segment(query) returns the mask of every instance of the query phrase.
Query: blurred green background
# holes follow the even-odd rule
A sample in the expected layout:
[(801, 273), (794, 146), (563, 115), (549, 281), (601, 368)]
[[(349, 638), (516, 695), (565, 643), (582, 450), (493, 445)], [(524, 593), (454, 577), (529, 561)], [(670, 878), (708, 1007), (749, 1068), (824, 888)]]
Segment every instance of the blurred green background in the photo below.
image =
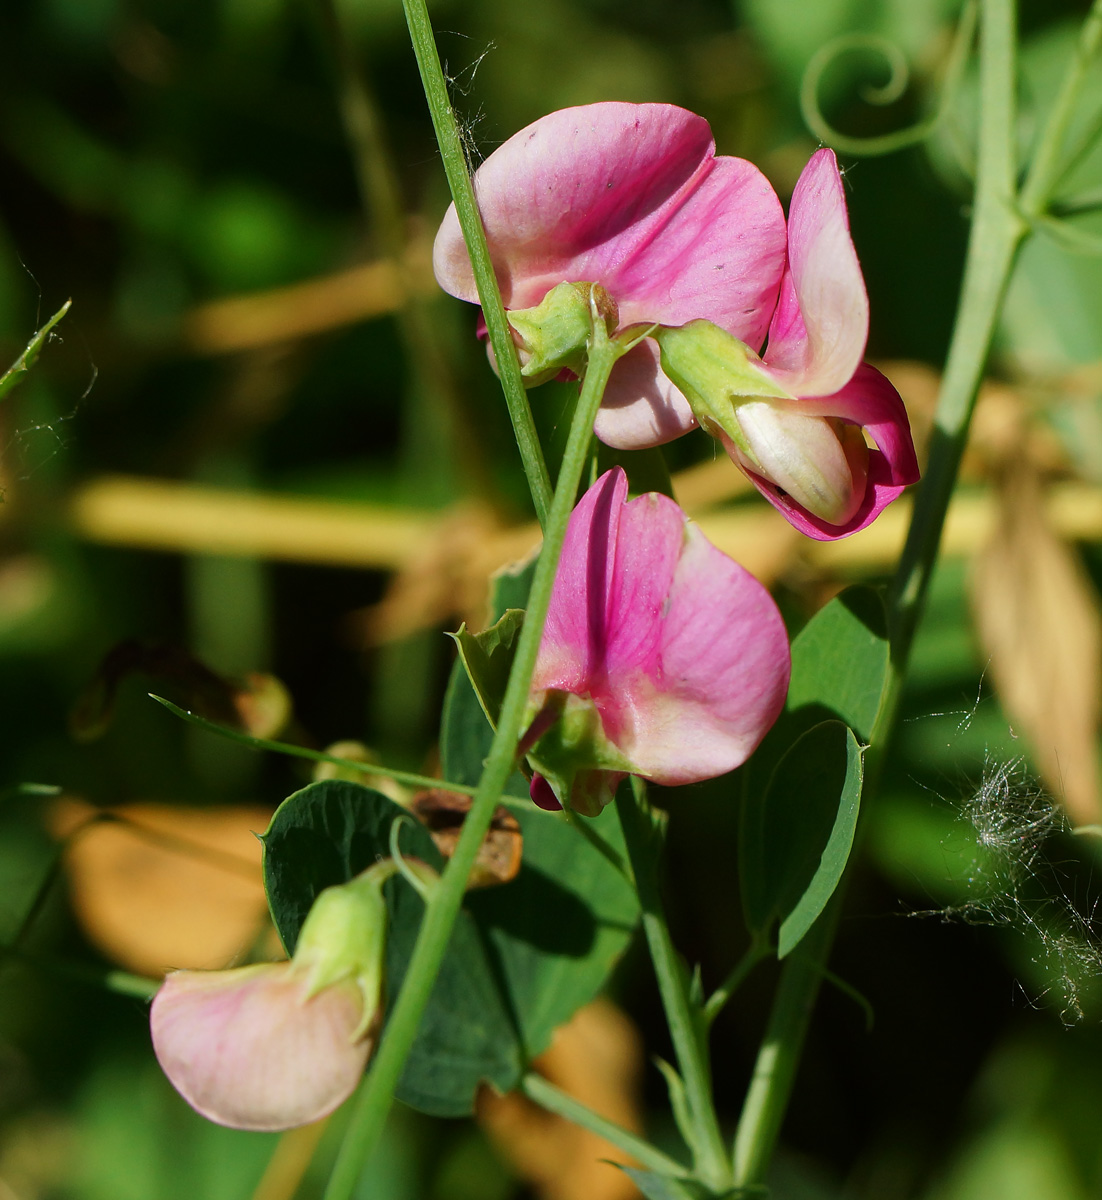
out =
[[(95, 984), (105, 948), (58, 860), (59, 800), (16, 787), (48, 784), (94, 810), (133, 803), (268, 811), (309, 777), (292, 760), (266, 759), (188, 728), (145, 697), (150, 688), (187, 699), (196, 689), (183, 649), (223, 680), (271, 672), (294, 701), (286, 735), (317, 746), (356, 737), (391, 764), (430, 769), (451, 648), (441, 631), (477, 607), (454, 560), (531, 518), (504, 409), (473, 332), (473, 310), (433, 292), (423, 261), (447, 196), (397, 0), (339, 0), (340, 46), (324, 8), (303, 0), (9, 0), (0, 7), (0, 366), (14, 360), (34, 330), (70, 296), (74, 303), (30, 375), (0, 403), (0, 941), (19, 948), (0, 957), (0, 1197), (97, 1200), (319, 1196), (340, 1131), (336, 1117), (310, 1169), (288, 1157), (265, 1173), (278, 1139), (223, 1131), (196, 1118), (163, 1081), (150, 1053), (144, 1004)], [(998, 544), (999, 532), (958, 538), (937, 575), (884, 793), (873, 811), (833, 965), (840, 979), (868, 1000), (874, 1020), (842, 988), (824, 988), (776, 1170), (775, 1195), (784, 1200), (1074, 1200), (1102, 1194), (1099, 889), (1090, 834), (1073, 838), (1020, 770), (998, 775), (1021, 757), (1046, 770), (1041, 734), (1004, 713), (985, 674), (1001, 653), (974, 628), (976, 561)], [(721, 152), (754, 159), (785, 199), (816, 142), (799, 114), (800, 79), (812, 54), (841, 34), (879, 33), (903, 50), (913, 76), (889, 106), (869, 106), (860, 86), (883, 83), (883, 64), (870, 54), (840, 56), (822, 81), (826, 117), (855, 137), (897, 130), (933, 112), (959, 6), (952, 0), (551, 0), (441, 0), (432, 11), (474, 159), (550, 109), (604, 99), (673, 101), (708, 117)], [(1036, 621), (1041, 657), (1064, 604), (1095, 629), (1102, 525), (1087, 502), (1102, 483), (1102, 261), (1037, 238), (1020, 260), (993, 364), (1004, 419), (968, 460), (967, 492), (1000, 512), (1020, 462), (1041, 489), (1077, 485), (1079, 524), (1050, 532), (1075, 580)], [(951, 330), (967, 230), (972, 84), (968, 77), (930, 143), (882, 158), (846, 157), (851, 218), (873, 305), (870, 358), (905, 365), (896, 378), (921, 428)], [(668, 891), (679, 945), (717, 983), (744, 943), (733, 873), (737, 788), (729, 778), (673, 798)], [(568, 1197), (526, 1181), (511, 1152), (474, 1122), (442, 1124), (400, 1111), (358, 1194), (366, 1200)], [(1028, 153), (1040, 108), (1058, 85), (1085, 3), (1033, 0), (1022, 5), (1021, 147)], [(809, 557), (797, 546), (769, 574), (794, 629), (843, 583), (890, 574), (891, 545), (849, 560)], [(773, 977), (763, 968), (715, 1026), (717, 1090), (733, 1124), (766, 1015)], [(74, 737), (71, 719), (108, 651), (130, 638), (140, 645), (101, 737)], [(645, 958), (633, 951), (611, 989), (656, 1054), (669, 1052)], [(340, 53), (363, 69), (361, 108), (375, 123), (369, 157), (349, 145), (342, 120)], [(1096, 755), (1097, 646), (1084, 642), (1076, 679), (1054, 681), (1085, 713), (1088, 760)], [(551, 384), (532, 399), (551, 448), (570, 416), (570, 389)], [(1100, 194), (1102, 165), (1096, 146), (1067, 180), (1062, 200)], [(659, 1073), (648, 1070), (640, 1103), (651, 1132), (669, 1134)], [(667, 449), (675, 470), (714, 459), (713, 443), (696, 434)], [(251, 497), (329, 501), (322, 509), (264, 510), (240, 508)], [(136, 891), (131, 910), (157, 933), (167, 919)], [(163, 480), (166, 492), (108, 492), (121, 478)], [(343, 519), (362, 521), (364, 545), (353, 539), (326, 541)], [(1080, 127), (1102, 106), (1102, 76), (1094, 76)], [(721, 512), (756, 514), (755, 499), (722, 497)], [(215, 506), (201, 520), (185, 501), (197, 493)], [(1088, 781), (1074, 822), (1090, 825)]]

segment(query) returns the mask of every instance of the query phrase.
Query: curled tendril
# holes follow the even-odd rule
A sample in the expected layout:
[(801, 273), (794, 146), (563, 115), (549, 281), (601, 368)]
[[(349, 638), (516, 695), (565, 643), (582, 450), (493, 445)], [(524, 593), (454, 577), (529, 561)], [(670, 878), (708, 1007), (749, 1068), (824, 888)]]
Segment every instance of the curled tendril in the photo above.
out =
[(401, 829), (405, 824), (412, 824), (412, 819), (404, 815), (396, 818), (392, 821), (389, 832), (389, 847), (391, 856), (398, 871), (402, 876), (427, 904), (430, 897), (431, 890), (426, 884), (410, 867), (403, 856), (399, 847), (399, 841)]
[(875, 54), (883, 59), (889, 70), (888, 80), (880, 85), (863, 85), (860, 94), (867, 103), (881, 106), (893, 103), (904, 94), (910, 79), (910, 71), (904, 53), (895, 44), (879, 34), (853, 33), (839, 36), (819, 48), (808, 63), (801, 83), (800, 106), (805, 123), (822, 142), (846, 153), (867, 156), (883, 155), (925, 141), (944, 119), (956, 94), (974, 38), (977, 20), (976, 3), (968, 3), (964, 8), (947, 65), (941, 97), (936, 111), (932, 116), (904, 129), (885, 135), (870, 137), (853, 137), (836, 130), (824, 116), (819, 100), (821, 82), (827, 70), (842, 56), (855, 51)]

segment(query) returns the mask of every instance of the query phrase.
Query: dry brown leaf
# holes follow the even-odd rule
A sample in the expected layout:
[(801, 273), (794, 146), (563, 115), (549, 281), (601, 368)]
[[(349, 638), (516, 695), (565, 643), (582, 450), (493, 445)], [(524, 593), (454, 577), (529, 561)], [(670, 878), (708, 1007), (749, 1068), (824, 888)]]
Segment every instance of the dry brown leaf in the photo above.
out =
[(134, 804), (103, 811), (74, 799), (61, 799), (50, 810), (49, 821), (53, 836), (69, 841), (64, 854), (75, 912), (89, 939), (110, 958), (133, 972), (158, 976), (171, 968), (222, 968), (249, 948), (263, 927), (267, 909), (261, 876), (260, 843), (254, 834), (266, 829), (271, 813), (255, 808), (188, 809), (156, 804)]
[[(467, 884), (467, 889), (476, 889), (506, 883), (515, 878), (520, 868), (523, 849), (523, 838), (518, 820), (503, 806), (496, 807), (488, 832), (479, 850)], [(445, 859), (450, 859), (458, 842), (466, 815), (472, 805), (471, 797), (439, 789), (419, 793), (410, 804), (411, 810), (427, 827), (438, 850)]]
[(1011, 722), (1028, 738), (1047, 786), (1064, 804), (1074, 824), (1093, 824), (1101, 817), (1096, 750), (1100, 705), (1099, 667), (1102, 650), (1102, 622), (1097, 595), (1073, 550), (1055, 534), (1047, 517), (1039, 475), (1023, 454), (1007, 461), (999, 485), (1000, 516), (990, 540), (977, 555), (974, 566), (972, 596), (980, 639), (989, 660), (990, 676)]
[[(635, 1200), (640, 1195), (628, 1177), (604, 1160), (625, 1162), (624, 1153), (592, 1133), (542, 1109), (516, 1092), (501, 1097), (483, 1088), (477, 1107), (478, 1118), (521, 1176), (530, 1182), (540, 1200)], [(635, 1133), (641, 1129), (639, 1088), (642, 1066), (642, 1049), (639, 1035), (629, 1018), (608, 1000), (599, 999), (579, 1010), (568, 1024), (558, 1030), (549, 1050), (533, 1064), (547, 1079), (607, 1119)]]

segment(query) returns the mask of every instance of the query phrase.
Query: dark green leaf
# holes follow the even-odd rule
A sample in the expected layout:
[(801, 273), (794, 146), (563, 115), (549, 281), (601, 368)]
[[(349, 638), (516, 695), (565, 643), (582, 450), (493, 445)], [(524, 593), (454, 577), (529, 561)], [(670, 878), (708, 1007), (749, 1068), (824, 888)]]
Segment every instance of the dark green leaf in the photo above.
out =
[[(839, 723), (831, 722), (805, 735), (780, 765), (774, 777), (774, 788), (787, 790), (787, 795), (799, 801), (799, 786), (805, 782), (811, 785), (805, 796), (805, 802), (813, 809), (821, 803), (824, 814), (834, 802), (833, 791), (837, 784), (837, 743), (840, 731), (845, 740), (845, 772), (832, 826), (813, 875), (799, 899), (783, 916), (778, 937), (778, 957), (783, 958), (799, 943), (823, 910), (839, 883), (851, 851), (860, 804), (863, 778), (862, 751), (851, 731)], [(771, 801), (781, 813), (786, 807), (784, 798), (774, 794)], [(800, 756), (806, 750), (808, 765), (798, 761), (786, 768), (793, 755)], [(811, 744), (817, 741), (824, 744), (818, 748)], [(830, 769), (822, 771), (825, 759)]]
[(778, 763), (759, 799), (748, 800), (742, 850), (744, 903), (748, 922), (756, 932), (765, 931), (776, 919), (782, 922), (780, 954), (787, 954), (809, 928), (836, 887), (849, 853), (860, 799), (861, 777), (861, 751), (851, 731), (840, 721), (826, 721), (800, 736)]

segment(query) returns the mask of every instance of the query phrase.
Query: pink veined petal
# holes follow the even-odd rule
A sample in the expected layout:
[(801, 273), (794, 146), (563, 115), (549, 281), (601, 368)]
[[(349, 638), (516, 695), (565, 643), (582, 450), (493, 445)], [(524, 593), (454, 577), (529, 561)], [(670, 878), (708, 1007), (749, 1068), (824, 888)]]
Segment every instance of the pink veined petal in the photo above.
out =
[(640, 449), (665, 444), (696, 427), (697, 421), (687, 400), (661, 370), (657, 344), (646, 338), (615, 364), (594, 425), (595, 435), (607, 445), (620, 449)]
[(785, 222), (780, 202), (765, 176), (752, 164), (736, 157), (718, 157), (668, 220), (619, 265), (598, 278), (618, 300), (621, 325), (648, 321), (677, 326), (699, 318), (708, 319), (757, 350), (762, 344), (776, 301), (785, 262)]
[[(865, 497), (852, 518), (843, 525), (833, 526), (812, 515), (779, 492), (776, 485), (750, 472), (746, 472), (759, 491), (800, 531), (817, 540), (833, 540), (850, 535), (866, 527), (909, 485), (917, 481), (920, 474), (905, 407), (895, 388), (886, 377), (867, 363), (861, 363), (848, 384), (829, 397), (801, 399), (798, 407), (809, 416), (835, 417), (865, 427), (876, 446), (870, 450)], [(728, 452), (735, 458), (729, 445)]]
[(312, 1122), (332, 1112), (357, 1087), (372, 1047), (371, 1039), (351, 1040), (363, 1014), (361, 992), (351, 981), (332, 985), (306, 1000), (304, 979), (292, 975), (290, 962), (211, 972), (185, 971), (171, 972), (154, 998), (150, 1016), (154, 1049), (162, 1069), (187, 1102), (209, 1120), (235, 1128), (262, 1131), (281, 1130)]
[(662, 617), (658, 668), (647, 695), (638, 690), (633, 695), (631, 743), (623, 748), (640, 773), (663, 785), (687, 784), (726, 773), (746, 760), (779, 715), (786, 696), (790, 671), (789, 644), (781, 616), (765, 588), (738, 564), (709, 543), (692, 522), (685, 526), (685, 542)]
[(828, 396), (838, 391), (852, 376), (862, 358), (868, 335), (868, 302), (864, 282), (850, 234), (843, 186), (833, 151), (822, 149), (811, 157), (794, 190), (788, 218), (788, 263), (762, 361), (771, 377), (794, 396)]
[[(646, 244), (710, 168), (715, 148), (707, 122), (686, 110), (670, 105), (609, 102), (561, 110), (547, 115), (515, 134), (488, 157), (475, 174), (475, 188), (505, 306), (519, 309), (539, 303), (548, 289), (564, 281), (600, 281)], [(439, 228), (434, 248), (434, 269), (442, 288), (461, 299), (477, 302), (477, 290), (453, 205)]]
[(606, 617), (613, 576), (619, 524), (628, 488), (626, 474), (619, 468), (605, 473), (586, 493), (570, 515), (531, 686), (532, 692), (555, 688), (581, 695), (589, 691), (595, 674), (603, 670), (606, 645)]

